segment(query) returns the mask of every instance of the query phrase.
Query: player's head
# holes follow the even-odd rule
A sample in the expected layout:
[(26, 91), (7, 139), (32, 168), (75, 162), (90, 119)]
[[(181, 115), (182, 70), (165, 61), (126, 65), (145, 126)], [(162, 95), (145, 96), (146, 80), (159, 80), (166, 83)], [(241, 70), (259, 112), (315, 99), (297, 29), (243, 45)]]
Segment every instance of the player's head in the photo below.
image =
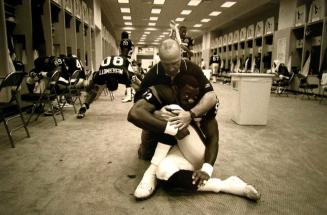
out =
[(165, 71), (169, 76), (174, 77), (178, 72), (180, 67), (181, 61), (180, 47), (177, 41), (176, 41), (172, 39), (167, 39), (162, 42), (159, 48), (159, 55), (161, 62), (162, 65)]
[(213, 54), (216, 55), (217, 55), (217, 51), (215, 49)]
[(121, 33), (121, 39), (128, 39), (129, 37), (129, 36), (128, 32), (124, 31)]
[(186, 110), (190, 110), (192, 108), (198, 103), (199, 99), (200, 88), (199, 81), (192, 75), (188, 74), (184, 74), (180, 76), (177, 79), (174, 84), (177, 94), (177, 99), (181, 107)]
[(180, 36), (183, 38), (186, 37), (187, 31), (187, 27), (185, 26), (180, 26), (179, 29)]

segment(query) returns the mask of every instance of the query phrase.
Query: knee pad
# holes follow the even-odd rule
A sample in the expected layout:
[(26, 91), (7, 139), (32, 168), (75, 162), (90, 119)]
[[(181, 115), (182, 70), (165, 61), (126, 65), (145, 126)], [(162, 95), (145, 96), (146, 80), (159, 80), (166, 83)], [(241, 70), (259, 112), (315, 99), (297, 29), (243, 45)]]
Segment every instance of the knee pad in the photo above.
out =
[(171, 160), (169, 159), (165, 159), (161, 161), (156, 171), (156, 175), (158, 179), (164, 180), (166, 181), (173, 175), (177, 172), (179, 171), (179, 169), (175, 163)]

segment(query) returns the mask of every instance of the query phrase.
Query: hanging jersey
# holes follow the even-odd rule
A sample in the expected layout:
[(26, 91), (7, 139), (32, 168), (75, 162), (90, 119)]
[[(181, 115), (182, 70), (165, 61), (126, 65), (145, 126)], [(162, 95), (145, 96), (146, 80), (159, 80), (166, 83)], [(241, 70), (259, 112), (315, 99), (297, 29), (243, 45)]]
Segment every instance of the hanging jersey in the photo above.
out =
[[(187, 48), (191, 50), (194, 44), (194, 40), (189, 37), (185, 37), (185, 38), (180, 40), (182, 40), (182, 45), (186, 46)], [(189, 58), (188, 53), (186, 51), (182, 49), (182, 57)]]

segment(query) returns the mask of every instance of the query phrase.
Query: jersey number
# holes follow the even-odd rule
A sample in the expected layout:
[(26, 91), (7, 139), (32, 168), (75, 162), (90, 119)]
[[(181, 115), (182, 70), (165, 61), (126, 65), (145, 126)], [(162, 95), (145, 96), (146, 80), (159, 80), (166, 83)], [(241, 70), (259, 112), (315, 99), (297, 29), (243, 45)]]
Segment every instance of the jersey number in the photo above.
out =
[(124, 61), (124, 59), (122, 57), (118, 56), (113, 57), (113, 58), (110, 56), (106, 58), (102, 61), (101, 66), (105, 67), (110, 65), (111, 63), (115, 66), (122, 66)]

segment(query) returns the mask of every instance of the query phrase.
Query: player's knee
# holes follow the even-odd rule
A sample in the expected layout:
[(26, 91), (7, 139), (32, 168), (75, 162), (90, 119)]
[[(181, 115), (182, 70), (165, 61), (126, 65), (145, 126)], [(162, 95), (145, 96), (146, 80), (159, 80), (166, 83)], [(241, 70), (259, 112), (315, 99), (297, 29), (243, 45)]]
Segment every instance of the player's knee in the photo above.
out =
[(179, 171), (179, 169), (172, 161), (168, 159), (165, 159), (161, 161), (156, 171), (156, 175), (158, 179), (164, 180), (168, 180), (173, 174)]

